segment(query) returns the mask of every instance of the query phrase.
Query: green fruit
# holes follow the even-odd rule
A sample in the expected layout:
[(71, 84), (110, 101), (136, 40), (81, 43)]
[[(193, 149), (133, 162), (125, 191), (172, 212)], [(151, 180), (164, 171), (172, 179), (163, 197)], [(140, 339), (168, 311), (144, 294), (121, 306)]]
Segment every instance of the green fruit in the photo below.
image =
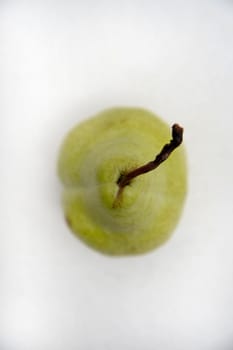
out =
[(186, 191), (186, 164), (183, 146), (176, 149), (167, 160), (160, 165), (157, 169), (127, 181), (120, 187), (120, 182), (125, 175), (155, 158), (162, 148), (170, 139), (170, 128), (160, 119), (149, 111), (137, 108), (113, 108), (102, 112), (94, 117), (81, 123), (69, 132), (61, 148), (58, 163), (58, 173), (64, 187), (63, 204), (66, 220), (71, 230), (88, 245), (103, 253), (113, 255), (125, 255), (145, 253), (164, 243), (170, 236), (178, 221), (183, 207)]

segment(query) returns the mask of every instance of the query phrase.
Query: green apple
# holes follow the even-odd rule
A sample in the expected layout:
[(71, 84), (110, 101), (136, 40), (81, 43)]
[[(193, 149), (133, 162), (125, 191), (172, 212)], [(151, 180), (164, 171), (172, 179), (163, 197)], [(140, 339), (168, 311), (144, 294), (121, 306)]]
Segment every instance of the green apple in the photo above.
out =
[[(72, 231), (88, 245), (103, 253), (111, 255), (128, 255), (145, 253), (164, 243), (170, 236), (177, 224), (183, 208), (186, 192), (187, 174), (185, 154), (183, 146), (178, 147), (165, 162), (163, 162), (178, 145), (172, 148), (174, 139), (167, 144), (170, 138), (171, 131), (169, 126), (159, 118), (149, 111), (138, 108), (112, 108), (104, 111), (74, 127), (67, 135), (61, 147), (58, 162), (58, 173), (64, 188), (63, 193), (63, 205), (66, 221)], [(150, 161), (155, 158), (156, 154), (159, 154), (156, 161)], [(173, 131), (175, 133), (177, 125), (175, 124)], [(152, 165), (148, 169), (148, 164)]]

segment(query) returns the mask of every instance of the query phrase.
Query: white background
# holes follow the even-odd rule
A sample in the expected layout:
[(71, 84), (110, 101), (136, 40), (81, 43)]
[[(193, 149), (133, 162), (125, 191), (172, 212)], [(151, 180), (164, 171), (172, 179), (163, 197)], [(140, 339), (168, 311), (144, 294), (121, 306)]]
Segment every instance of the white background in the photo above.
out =
[[(19, 1), (1, 1), (0, 11), (1, 40), (0, 45), (1, 80), (0, 147), (1, 167), (0, 178), (1, 286), (1, 321), (0, 350), (142, 350), (229, 350), (233, 349), (233, 155), (232, 137), (233, 123), (233, 0), (159, 1), (120, 0), (50, 1)], [(139, 257), (113, 258), (106, 257), (88, 248), (71, 234), (64, 222), (60, 202), (61, 187), (56, 175), (56, 162), (59, 146), (65, 134), (74, 124), (104, 108), (118, 105), (140, 106), (153, 110), (169, 123), (178, 122), (184, 126), (189, 168), (189, 191), (182, 219), (171, 240), (153, 253)]]

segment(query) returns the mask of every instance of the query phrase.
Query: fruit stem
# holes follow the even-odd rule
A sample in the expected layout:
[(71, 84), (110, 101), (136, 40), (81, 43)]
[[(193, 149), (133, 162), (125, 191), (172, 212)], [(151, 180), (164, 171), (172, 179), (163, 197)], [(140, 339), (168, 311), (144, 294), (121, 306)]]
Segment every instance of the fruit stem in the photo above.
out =
[(174, 150), (182, 143), (183, 137), (183, 128), (178, 125), (179, 124), (174, 124), (172, 127), (172, 138), (170, 142), (164, 146), (160, 152), (155, 158), (153, 161), (148, 162), (148, 163), (120, 176), (117, 182), (119, 189), (117, 196), (117, 197), (121, 194), (124, 187), (130, 184), (131, 180), (138, 176), (151, 171), (157, 168), (161, 163), (165, 161)]

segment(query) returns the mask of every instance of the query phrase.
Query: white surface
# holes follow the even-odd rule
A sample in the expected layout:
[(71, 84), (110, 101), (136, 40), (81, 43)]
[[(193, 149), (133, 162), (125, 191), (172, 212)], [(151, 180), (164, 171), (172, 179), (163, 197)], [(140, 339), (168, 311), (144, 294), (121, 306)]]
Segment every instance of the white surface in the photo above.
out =
[[(229, 350), (233, 348), (233, 227), (232, 223), (233, 205), (233, 150), (232, 143), (233, 121), (233, 2), (229, 0), (209, 1), (126, 1), (65, 1), (3, 1), (0, 6), (0, 19), (2, 35), (0, 60), (3, 79), (1, 123), (1, 193), (0, 202), (1, 221), (2, 298), (1, 317), (3, 322), (0, 341), (0, 350), (93, 350), (155, 350)], [(90, 250), (70, 233), (64, 222), (60, 204), (60, 186), (55, 173), (57, 152), (61, 141), (67, 131), (80, 120), (106, 107), (115, 105), (138, 105), (154, 110), (170, 123), (178, 122), (184, 126), (189, 165), (189, 192), (183, 217), (172, 239), (161, 248), (145, 256), (130, 258), (109, 258)]]

